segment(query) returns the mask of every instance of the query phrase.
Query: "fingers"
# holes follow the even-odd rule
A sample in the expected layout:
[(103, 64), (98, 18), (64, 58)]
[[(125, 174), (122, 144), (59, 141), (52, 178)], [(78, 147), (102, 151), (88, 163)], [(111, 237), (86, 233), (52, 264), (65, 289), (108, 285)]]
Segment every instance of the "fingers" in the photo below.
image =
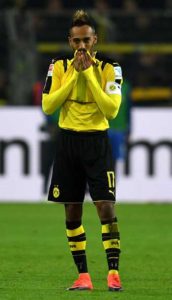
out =
[(81, 71), (82, 71), (82, 64), (81, 57), (81, 53), (80, 53), (77, 51), (76, 51), (74, 56), (74, 60), (73, 63), (74, 67), (78, 72)]
[(76, 59), (75, 59), (73, 63), (74, 68), (79, 72), (82, 71), (82, 66), (80, 61)]
[(81, 71), (84, 70), (85, 70), (91, 66), (92, 64), (92, 60), (90, 56), (85, 49), (79, 49), (76, 53), (75, 51), (74, 67), (75, 67), (77, 71), (78, 69), (78, 64), (80, 67)]

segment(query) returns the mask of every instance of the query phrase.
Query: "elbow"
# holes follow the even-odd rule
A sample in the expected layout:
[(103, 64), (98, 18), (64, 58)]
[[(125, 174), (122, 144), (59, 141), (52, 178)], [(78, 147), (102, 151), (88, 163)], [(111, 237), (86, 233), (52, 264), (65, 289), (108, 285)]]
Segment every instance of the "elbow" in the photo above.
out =
[(115, 118), (117, 114), (109, 114), (105, 116), (107, 117), (106, 118), (109, 120), (114, 119)]
[(51, 110), (45, 105), (42, 103), (42, 109), (45, 114), (48, 115), (52, 114)]
[(112, 108), (111, 106), (111, 111), (110, 109), (108, 117), (109, 121), (111, 119), (117, 118), (116, 117), (118, 114), (121, 103), (121, 97), (117, 97), (116, 101), (117, 99), (116, 104), (115, 102)]
[(50, 106), (49, 107), (48, 102), (46, 98), (47, 97), (43, 97), (46, 95), (43, 95), (42, 102), (42, 108), (43, 112), (47, 115), (51, 115), (53, 113)]
[(117, 114), (118, 114), (119, 108), (117, 108), (109, 112), (106, 116), (107, 119), (110, 120), (116, 118)]

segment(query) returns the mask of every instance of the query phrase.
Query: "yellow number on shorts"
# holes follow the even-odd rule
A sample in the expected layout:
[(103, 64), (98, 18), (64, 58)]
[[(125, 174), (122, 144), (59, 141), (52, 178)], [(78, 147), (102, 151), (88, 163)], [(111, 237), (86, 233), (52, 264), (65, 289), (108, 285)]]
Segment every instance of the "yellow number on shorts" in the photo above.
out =
[(109, 188), (114, 188), (115, 186), (115, 175), (113, 171), (108, 171), (107, 174), (108, 180), (108, 184)]

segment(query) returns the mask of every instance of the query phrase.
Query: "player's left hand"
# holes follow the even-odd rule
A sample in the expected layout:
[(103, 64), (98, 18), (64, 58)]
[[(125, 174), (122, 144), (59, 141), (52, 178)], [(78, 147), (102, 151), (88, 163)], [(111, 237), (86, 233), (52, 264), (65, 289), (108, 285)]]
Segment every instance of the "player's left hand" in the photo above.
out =
[(82, 57), (81, 59), (82, 63), (82, 70), (86, 70), (87, 69), (92, 65), (92, 61), (90, 56), (89, 56), (87, 52), (85, 52)]
[(89, 55), (85, 49), (79, 49), (78, 52), (78, 58), (81, 64), (81, 69), (84, 70), (88, 69), (93, 63), (93, 62), (90, 55)]

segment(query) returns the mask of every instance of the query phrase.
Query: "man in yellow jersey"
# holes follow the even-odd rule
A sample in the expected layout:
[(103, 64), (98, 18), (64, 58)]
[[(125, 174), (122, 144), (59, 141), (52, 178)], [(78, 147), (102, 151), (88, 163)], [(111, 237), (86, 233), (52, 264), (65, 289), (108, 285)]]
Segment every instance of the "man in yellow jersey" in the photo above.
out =
[(87, 266), (86, 253), (86, 237), (82, 221), (82, 213), (86, 184), (88, 183), (90, 195), (96, 207), (101, 224), (103, 245), (106, 253), (108, 266), (107, 284), (109, 291), (121, 291), (122, 289), (118, 271), (120, 250), (120, 237), (117, 220), (114, 207), (115, 201), (115, 185), (114, 164), (107, 133), (109, 125), (108, 120), (113, 118), (117, 115), (121, 101), (121, 89), (122, 77), (120, 65), (109, 59), (104, 59), (97, 53), (93, 51), (94, 47), (97, 42), (97, 36), (94, 28), (86, 12), (82, 11), (76, 11), (73, 17), (73, 21), (69, 31), (69, 43), (74, 52), (72, 57), (63, 57), (53, 60), (49, 68), (47, 77), (43, 93), (42, 104), (43, 110), (45, 114), (52, 114), (60, 107), (59, 125), (60, 131), (57, 138), (58, 140), (48, 200), (64, 204), (65, 210), (67, 236), (71, 252), (79, 274), (78, 278), (68, 290), (92, 290), (93, 286)]

